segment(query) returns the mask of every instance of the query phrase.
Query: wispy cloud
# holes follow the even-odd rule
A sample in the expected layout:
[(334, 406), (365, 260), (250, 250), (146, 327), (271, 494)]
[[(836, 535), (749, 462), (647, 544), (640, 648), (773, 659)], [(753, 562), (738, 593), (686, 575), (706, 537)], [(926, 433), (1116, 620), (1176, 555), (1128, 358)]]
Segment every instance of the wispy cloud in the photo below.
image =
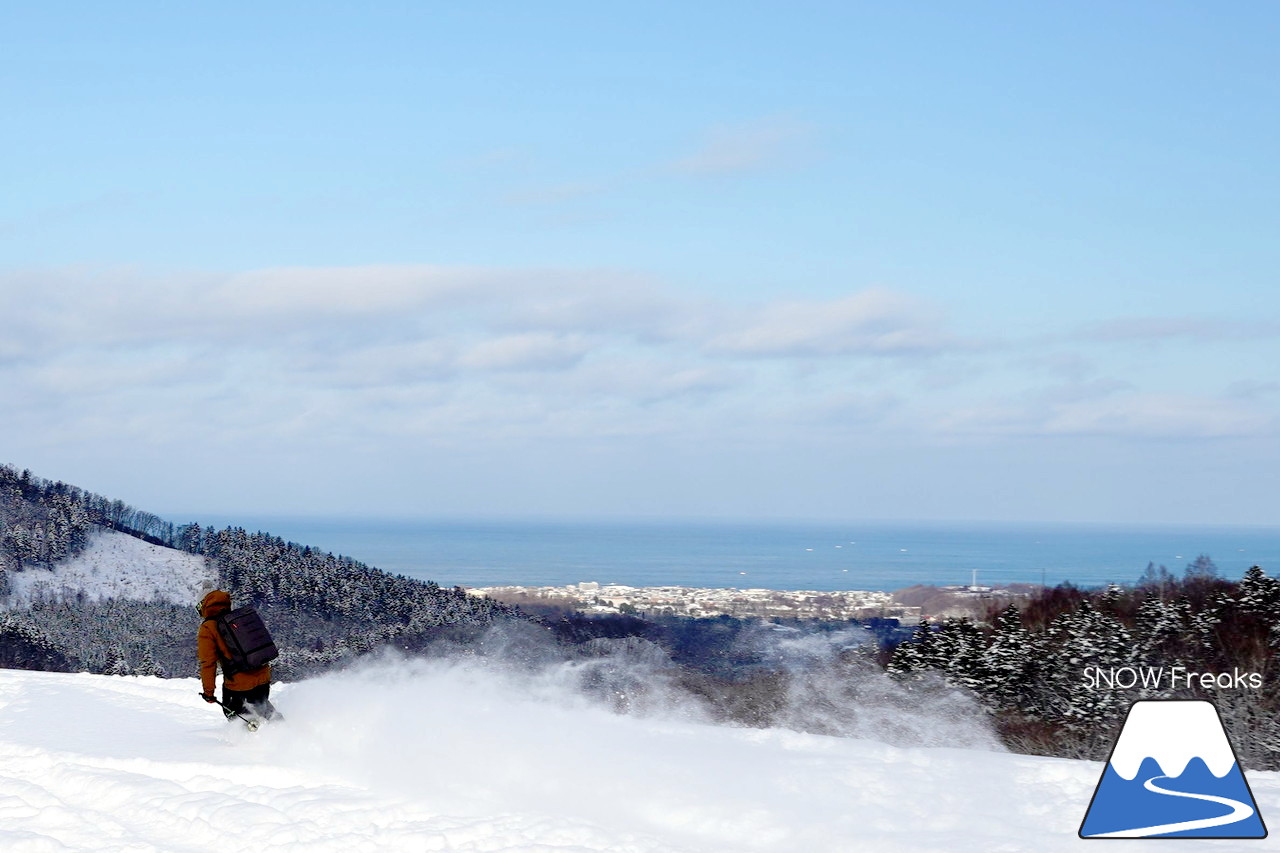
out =
[(1280, 338), (1280, 321), (1245, 321), (1198, 317), (1165, 317), (1151, 316), (1119, 318), (1089, 325), (1079, 330), (1076, 337), (1081, 340), (1097, 342), (1131, 342), (1177, 340), (1226, 341), (1265, 338)]
[(1018, 364), (1034, 372), (1073, 382), (1080, 382), (1098, 373), (1098, 365), (1094, 360), (1078, 352), (1052, 351), (1036, 352), (1021, 359)]
[(775, 116), (746, 123), (715, 126), (709, 129), (698, 147), (691, 153), (673, 160), (668, 166), (672, 171), (695, 176), (712, 176), (742, 173), (799, 162), (810, 150), (817, 136), (816, 125), (789, 116)]
[(1122, 396), (1074, 401), (1056, 407), (1040, 426), (1046, 434), (1103, 435), (1154, 437), (1215, 438), (1255, 435), (1274, 427), (1274, 420), (1260, 412), (1228, 400), (1191, 395), (1162, 393), (1136, 393)]
[(771, 304), (742, 314), (723, 331), (707, 343), (711, 352), (744, 356), (926, 355), (961, 346), (962, 342), (946, 330), (938, 311), (926, 303), (881, 288), (829, 301), (791, 301)]
[(1141, 391), (1128, 384), (1118, 382), (1056, 390), (1032, 400), (1009, 398), (980, 401), (945, 412), (929, 422), (935, 434), (1020, 437), (1089, 436), (1143, 439), (1216, 439), (1274, 434), (1278, 419), (1267, 411), (1227, 397), (1179, 393)]
[(485, 279), (485, 271), (424, 266), (367, 266), (339, 268), (270, 268), (231, 276), (204, 294), (196, 294), (199, 304), (222, 315), (250, 318), (270, 317), (277, 322), (283, 314), (311, 319), (327, 316), (349, 319), (367, 316), (453, 305), (466, 301), (477, 285)]
[(22, 216), (9, 219), (0, 219), (0, 236), (46, 229), (51, 227), (83, 220), (90, 221), (100, 216), (115, 215), (136, 205), (143, 198), (139, 193), (121, 189), (116, 189), (85, 198), (25, 211)]
[(676, 176), (710, 177), (738, 175), (800, 164), (813, 158), (819, 134), (817, 125), (790, 115), (773, 115), (749, 121), (709, 126), (684, 154), (661, 161), (638, 160), (583, 178), (561, 171), (556, 174), (540, 174), (528, 154), (511, 149), (499, 149), (459, 163), (459, 167), (472, 172), (507, 172), (510, 184), (495, 197), (501, 205), (558, 214), (552, 221), (578, 221), (590, 201), (629, 192), (641, 186), (650, 187), (656, 178)]

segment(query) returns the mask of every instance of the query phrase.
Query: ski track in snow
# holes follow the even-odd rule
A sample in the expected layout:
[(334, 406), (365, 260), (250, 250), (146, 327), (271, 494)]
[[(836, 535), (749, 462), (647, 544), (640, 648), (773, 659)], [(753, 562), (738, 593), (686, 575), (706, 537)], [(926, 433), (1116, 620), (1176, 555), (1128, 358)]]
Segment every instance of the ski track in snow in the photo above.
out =
[[(832, 853), (836, 851), (994, 853), (1079, 849), (1078, 829), (1103, 765), (972, 750), (890, 746), (872, 741), (713, 726), (679, 718), (652, 719), (614, 715), (578, 697), (531, 696), (481, 668), (436, 663), (346, 672), (276, 688), (272, 696), (290, 721), (250, 734), (199, 699), (197, 681), (0, 670), (0, 850), (21, 853), (52, 851), (221, 851), (232, 848), (269, 851), (422, 851), (688, 853)], [(1250, 782), (1263, 815), (1280, 812), (1280, 773), (1250, 773)], [(1274, 842), (1205, 840), (1204, 850), (1274, 850)], [(1186, 851), (1183, 842), (1154, 840), (1142, 848)]]

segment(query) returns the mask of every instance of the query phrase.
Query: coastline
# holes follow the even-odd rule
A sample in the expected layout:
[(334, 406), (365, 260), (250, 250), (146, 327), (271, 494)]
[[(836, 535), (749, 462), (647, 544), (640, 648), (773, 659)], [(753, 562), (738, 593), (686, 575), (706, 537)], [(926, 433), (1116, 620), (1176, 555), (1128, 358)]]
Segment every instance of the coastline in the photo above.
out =
[(1021, 583), (1055, 586), (1067, 580), (1083, 588), (1136, 582), (1150, 561), (1180, 575), (1185, 565), (1204, 552), (1213, 557), (1226, 577), (1239, 577), (1251, 565), (1280, 566), (1280, 528), (994, 524), (781, 523), (531, 522), (488, 520), (419, 520), (252, 517), (199, 519), (203, 523), (267, 530), (283, 539), (351, 557), (376, 568), (449, 587), (564, 586), (592, 580), (634, 587), (758, 588), (831, 592), (853, 589), (891, 591), (919, 584), (1000, 586)]

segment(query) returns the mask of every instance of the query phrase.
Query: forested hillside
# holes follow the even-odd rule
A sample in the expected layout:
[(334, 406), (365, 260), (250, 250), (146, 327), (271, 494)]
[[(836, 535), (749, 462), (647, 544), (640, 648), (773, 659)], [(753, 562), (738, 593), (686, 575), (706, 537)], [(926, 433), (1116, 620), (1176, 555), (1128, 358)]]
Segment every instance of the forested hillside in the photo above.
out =
[(1201, 556), (1180, 580), (1152, 566), (1135, 585), (1087, 591), (1066, 585), (1044, 591), (1020, 610), (1011, 605), (982, 625), (964, 618), (918, 626), (913, 639), (896, 647), (887, 668), (907, 682), (937, 676), (954, 685), (974, 692), (991, 712), (1005, 741), (1018, 751), (1105, 759), (1119, 724), (1132, 702), (1139, 699), (1206, 698), (1218, 707), (1246, 766), (1280, 770), (1280, 672), (1275, 665), (1280, 644), (1280, 582), (1255, 565), (1237, 582), (1220, 579), (1210, 558)]
[[(253, 604), (263, 613), (283, 653), (275, 668), (282, 678), (296, 677), (385, 644), (417, 649), (443, 634), (473, 631), (497, 619), (520, 618), (517, 610), (452, 589), (380, 571), (349, 558), (339, 557), (263, 533), (236, 528), (217, 530), (193, 524), (179, 526), (123, 503), (0, 464), (0, 606), (6, 605), (15, 573), (49, 568), (82, 552), (98, 530), (113, 530), (205, 558), (216, 571), (216, 585), (231, 592), (236, 605)], [(199, 622), (194, 607), (156, 601), (98, 600), (80, 590), (52, 591), (27, 606), (9, 609), (0, 616), (0, 666), (53, 670), (84, 670), (100, 673), (188, 676), (194, 673), (194, 635)]]
[(299, 675), (388, 643), (407, 649), (418, 649), (446, 632), (452, 634), (487, 625), (495, 619), (520, 617), (518, 611), (489, 599), (470, 596), (459, 588), (443, 589), (439, 585), (381, 571), (346, 557), (339, 557), (263, 533), (248, 533), (243, 529), (203, 530), (194, 524), (177, 530), (182, 546), (205, 556), (218, 568), (219, 586), (230, 591), (237, 606), (251, 602), (263, 613), (274, 633), (285, 638), (288, 646), (278, 666), (283, 676)]
[(19, 571), (30, 566), (46, 566), (79, 552), (84, 547), (93, 524), (112, 525), (108, 519), (123, 514), (123, 503), (119, 512), (112, 512), (111, 502), (84, 493), (63, 483), (54, 483), (34, 477), (26, 469), (20, 473), (11, 467), (0, 464), (0, 595), (8, 592), (7, 571)]

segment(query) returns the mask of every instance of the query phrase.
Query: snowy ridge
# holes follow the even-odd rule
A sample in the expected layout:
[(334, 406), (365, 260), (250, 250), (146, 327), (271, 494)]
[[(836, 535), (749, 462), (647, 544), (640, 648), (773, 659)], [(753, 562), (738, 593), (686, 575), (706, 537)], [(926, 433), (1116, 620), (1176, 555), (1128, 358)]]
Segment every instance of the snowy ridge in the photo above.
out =
[(1229, 773), (1235, 763), (1234, 755), (1213, 705), (1206, 701), (1139, 701), (1131, 710), (1110, 761), (1111, 765), (1122, 778), (1131, 781), (1136, 777), (1145, 758), (1153, 758), (1166, 776), (1179, 777), (1193, 757), (1201, 757), (1215, 777), (1221, 778)]
[[(391, 660), (273, 689), (273, 698), (289, 720), (250, 735), (198, 699), (196, 681), (0, 670), (0, 851), (23, 853), (58, 850), (161, 853), (226, 850), (227, 826), (235, 826), (236, 848), (291, 853), (448, 850), (463, 853), (797, 853), (944, 851), (948, 853), (1051, 853), (1080, 849), (1075, 830), (1097, 780), (1099, 763), (1022, 756), (972, 749), (893, 747), (875, 741), (714, 726), (677, 716), (652, 719), (615, 714), (546, 680), (534, 681), (481, 664)], [(1261, 809), (1280, 808), (1280, 773), (1250, 774)], [(1204, 849), (1253, 851), (1257, 844), (1206, 841)], [(1154, 842), (1143, 848), (1186, 852), (1175, 842)]]
[(214, 582), (214, 572), (203, 557), (149, 543), (121, 532), (96, 528), (84, 550), (76, 556), (53, 565), (52, 570), (32, 569), (9, 573), (12, 591), (10, 605), (22, 608), (40, 597), (62, 599), (81, 593), (89, 600), (112, 598), (192, 604), (198, 600), (205, 585)]

